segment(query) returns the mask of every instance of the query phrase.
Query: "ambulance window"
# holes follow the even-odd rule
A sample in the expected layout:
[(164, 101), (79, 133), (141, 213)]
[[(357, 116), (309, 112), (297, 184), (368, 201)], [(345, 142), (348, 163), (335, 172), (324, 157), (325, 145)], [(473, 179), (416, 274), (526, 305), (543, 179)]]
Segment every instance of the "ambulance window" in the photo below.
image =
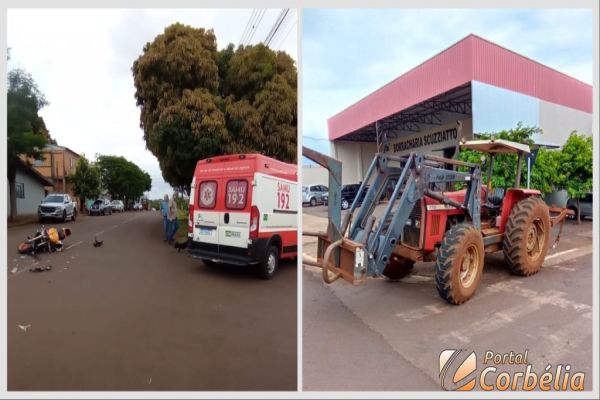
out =
[(204, 208), (210, 209), (214, 208), (216, 203), (217, 187), (217, 181), (205, 181), (200, 184), (200, 187), (198, 193), (198, 203), (199, 207)]
[(247, 196), (248, 182), (245, 180), (231, 180), (227, 182), (226, 191), (226, 195), (225, 204), (226, 208), (231, 209), (244, 209), (246, 206)]

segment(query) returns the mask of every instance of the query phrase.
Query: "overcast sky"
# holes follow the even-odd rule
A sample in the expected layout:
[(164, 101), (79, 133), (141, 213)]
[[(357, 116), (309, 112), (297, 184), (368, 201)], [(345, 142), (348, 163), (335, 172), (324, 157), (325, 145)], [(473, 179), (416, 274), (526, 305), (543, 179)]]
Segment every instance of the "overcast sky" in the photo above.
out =
[(593, 82), (593, 18), (591, 10), (551, 9), (546, 10), (440, 9), (381, 9), (377, 10), (361, 9), (338, 10), (310, 9), (303, 12), (302, 57), (302, 99), (303, 144), (329, 154), (329, 143), (327, 139), (327, 119), (422, 62), (468, 35), (473, 33), (572, 76), (589, 84)]
[[(133, 62), (141, 53), (144, 45), (163, 32), (166, 26), (178, 22), (193, 26), (215, 29), (219, 50), (230, 43), (239, 44), (253, 9), (212, 10), (208, 9), (106, 10), (70, 10), (66, 9), (44, 10), (21, 9), (7, 11), (7, 44), (11, 51), (10, 68), (20, 67), (30, 73), (50, 103), (41, 113), (52, 136), (59, 143), (93, 160), (98, 153), (122, 156), (135, 163), (152, 176), (151, 198), (161, 198), (163, 194), (172, 192), (171, 187), (163, 181), (157, 159), (146, 149), (142, 131), (139, 127), (139, 110), (135, 104), (133, 80), (131, 69)], [(291, 9), (270, 44), (272, 49), (285, 51), (297, 60), (297, 14)], [(282, 9), (268, 9), (256, 22), (251, 44), (259, 43), (265, 39)]]

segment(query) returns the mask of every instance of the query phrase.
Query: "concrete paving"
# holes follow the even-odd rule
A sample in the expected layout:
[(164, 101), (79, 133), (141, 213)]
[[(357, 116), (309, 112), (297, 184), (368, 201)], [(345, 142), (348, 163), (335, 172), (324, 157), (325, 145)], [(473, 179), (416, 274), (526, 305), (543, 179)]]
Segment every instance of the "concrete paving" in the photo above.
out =
[[(398, 282), (391, 282), (384, 278), (370, 278), (364, 283), (352, 286), (341, 280), (329, 285), (322, 283), (320, 269), (305, 266), (303, 276), (304, 305), (303, 324), (303, 385), (305, 390), (440, 390), (439, 355), (444, 349), (473, 349), (479, 355), (478, 372), (484, 368), (481, 358), (486, 350), (504, 353), (528, 351), (528, 360), (540, 375), (549, 363), (554, 369), (557, 364), (570, 364), (573, 371), (586, 372), (585, 389), (592, 389), (592, 221), (586, 220), (579, 226), (573, 221), (566, 222), (559, 247), (550, 251), (541, 273), (527, 278), (512, 276), (505, 266), (501, 254), (487, 255), (483, 277), (475, 297), (460, 306), (449, 305), (439, 297), (435, 287), (433, 263), (418, 263), (410, 276)], [(322, 218), (323, 207), (304, 208), (303, 228), (317, 230), (326, 226), (326, 219)], [(316, 249), (316, 241), (309, 239), (304, 242), (304, 252), (314, 256)]]
[[(208, 267), (163, 242), (162, 220), (158, 212), (147, 211), (93, 217), (81, 216), (77, 221), (63, 224), (73, 229), (73, 235), (66, 241), (67, 251), (41, 256), (38, 262), (28, 256), (20, 257), (16, 251), (17, 244), (34, 231), (35, 224), (8, 228), (8, 390), (295, 390), (297, 377), (296, 262), (285, 262), (276, 276), (270, 281), (258, 280), (247, 267)], [(53, 266), (52, 271), (35, 273), (28, 271), (33, 265)], [(91, 246), (95, 235), (105, 243), (101, 248)]]

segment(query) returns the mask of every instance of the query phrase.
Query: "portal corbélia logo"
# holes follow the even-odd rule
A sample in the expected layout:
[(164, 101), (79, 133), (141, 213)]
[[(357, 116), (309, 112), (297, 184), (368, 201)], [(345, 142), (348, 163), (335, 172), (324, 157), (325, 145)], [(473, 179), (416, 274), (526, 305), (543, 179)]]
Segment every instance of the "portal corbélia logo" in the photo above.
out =
[[(474, 373), (477, 367), (477, 358), (474, 351), (470, 353), (464, 350), (445, 350), (440, 353), (439, 362), (441, 386), (444, 390), (471, 391), (475, 386), (476, 380)], [(453, 386), (449, 387), (446, 386), (447, 376), (452, 376), (451, 382)], [(449, 370), (454, 372), (448, 375)], [(468, 377), (470, 379), (464, 379)]]
[(477, 357), (476, 352), (462, 349), (446, 349), (441, 352), (439, 358), (439, 374), (441, 386), (444, 390), (461, 391), (471, 391), (477, 388), (486, 391), (530, 391), (534, 390), (547, 391), (584, 391), (585, 372), (575, 372), (570, 364), (547, 365), (542, 372), (536, 372), (528, 361), (528, 350), (521, 352), (498, 353), (487, 350), (483, 358), (482, 370), (478, 372)]

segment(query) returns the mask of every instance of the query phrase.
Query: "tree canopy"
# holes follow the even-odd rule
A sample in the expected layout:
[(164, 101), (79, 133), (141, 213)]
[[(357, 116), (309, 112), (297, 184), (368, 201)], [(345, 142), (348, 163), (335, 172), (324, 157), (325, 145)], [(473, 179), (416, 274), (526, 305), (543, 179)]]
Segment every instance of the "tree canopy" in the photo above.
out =
[(141, 169), (135, 164), (120, 156), (102, 155), (98, 155), (96, 163), (100, 173), (101, 187), (114, 199), (119, 199), (130, 200), (142, 196), (144, 192), (151, 190), (151, 178), (149, 174)]
[[(579, 135), (574, 131), (560, 150), (550, 150), (543, 148), (539, 149), (534, 163), (531, 167), (531, 187), (540, 190), (544, 195), (558, 189), (566, 189), (570, 198), (581, 198), (592, 189), (593, 167), (592, 159), (593, 141), (592, 136)], [(516, 174), (517, 165), (517, 155), (496, 155), (494, 159), (494, 165), (492, 185), (498, 187), (508, 188), (513, 186)], [(515, 129), (502, 131), (494, 134), (484, 134), (478, 135), (480, 139), (498, 138), (531, 145), (533, 141), (531, 137), (539, 129), (518, 125)], [(469, 150), (461, 150), (459, 157), (461, 160), (481, 163), (481, 153)], [(487, 183), (487, 175), (484, 172), (482, 182)], [(526, 167), (525, 161), (522, 166), (524, 171)]]
[(189, 187), (197, 160), (223, 154), (257, 152), (288, 162), (295, 162), (297, 151), (297, 72), (293, 59), (284, 52), (274, 51), (263, 45), (233, 47), (233, 43), (221, 50), (217, 50), (217, 40), (213, 30), (191, 27), (177, 23), (168, 27), (151, 42), (145, 45), (142, 54), (134, 61), (132, 69), (134, 80), (136, 101), (141, 110), (140, 121), (147, 147), (158, 159), (164, 179), (174, 187)]
[(51, 139), (43, 119), (39, 114), (40, 109), (47, 105), (47, 101), (30, 74), (21, 69), (14, 69), (8, 72), (7, 109), (7, 175), (10, 195), (11, 213), (11, 220), (17, 216), (17, 209), (15, 185), (17, 163), (19, 155), (24, 155), (38, 159), (41, 155), (41, 150)]
[(95, 164), (90, 163), (88, 159), (83, 156), (78, 160), (75, 172), (72, 177), (73, 187), (74, 193), (81, 198), (80, 208), (83, 209), (85, 199), (90, 199), (97, 198), (99, 195), (101, 190), (100, 179), (100, 172), (98, 168)]
[(49, 104), (37, 86), (30, 74), (20, 69), (14, 69), (9, 72), (8, 77), (7, 106), (7, 150), (9, 157), (15, 157), (22, 154), (36, 158), (39, 157), (41, 148), (50, 140), (50, 136), (43, 119), (38, 113), (42, 108)]
[(569, 197), (579, 199), (585, 196), (586, 193), (592, 190), (593, 182), (593, 140), (591, 136), (580, 135), (573, 131), (563, 146), (561, 152), (559, 160), (560, 166), (556, 171), (559, 176), (560, 185), (567, 190)]

